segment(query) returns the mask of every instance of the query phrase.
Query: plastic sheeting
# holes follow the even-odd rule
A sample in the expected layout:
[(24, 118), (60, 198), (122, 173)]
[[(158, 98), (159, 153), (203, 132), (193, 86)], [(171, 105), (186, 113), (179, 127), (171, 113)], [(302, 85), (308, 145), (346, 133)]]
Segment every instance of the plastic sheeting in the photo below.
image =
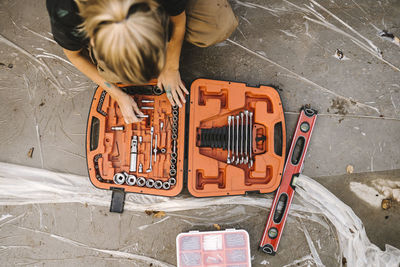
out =
[[(338, 265), (345, 263), (349, 266), (397, 266), (400, 262), (400, 250), (391, 246), (387, 245), (384, 252), (369, 241), (361, 220), (354, 213), (350, 207), (345, 204), (317, 182), (303, 175), (298, 180), (294, 204), (291, 208), (290, 215), (285, 230), (293, 224), (303, 233), (307, 245), (302, 256), (286, 265), (309, 265), (323, 266), (333, 264), (327, 264), (319, 238), (324, 237), (321, 232), (315, 233), (310, 225), (316, 224), (327, 231), (332, 227), (334, 235), (330, 235), (331, 243), (338, 242), (338, 251), (334, 261)], [(0, 203), (1, 207), (36, 205), (47, 203), (79, 203), (89, 206), (103, 206), (108, 207), (110, 202), (110, 192), (94, 188), (87, 177), (52, 172), (44, 170), (9, 164), (0, 163)], [(134, 194), (127, 194), (125, 206), (125, 213), (136, 212), (136, 216), (140, 222), (146, 215), (142, 212), (150, 210), (164, 211), (166, 216), (149, 224), (145, 224), (138, 226), (139, 231), (143, 230), (154, 231), (165, 221), (175, 216), (177, 228), (181, 222), (192, 227), (210, 226), (207, 220), (220, 223), (232, 224), (239, 229), (252, 214), (244, 212), (248, 208), (259, 208), (265, 211), (266, 216), (268, 208), (271, 204), (271, 194), (266, 197), (259, 195), (206, 198), (195, 198), (188, 196), (180, 196), (172, 198)], [(43, 214), (40, 210), (40, 224), (35, 228), (23, 226), (21, 219), (26, 212), (18, 216), (5, 213), (0, 215), (0, 254), (4, 259), (11, 255), (10, 249), (23, 250), (27, 245), (23, 239), (16, 243), (9, 241), (13, 234), (12, 226), (42, 235), (99, 253), (111, 255), (115, 258), (127, 259), (131, 262), (145, 262), (154, 266), (169, 266), (174, 264), (158, 260), (157, 255), (152, 255), (151, 250), (148, 255), (135, 254), (127, 252), (120, 248), (113, 250), (102, 248), (97, 248), (71, 239), (59, 233), (55, 235), (43, 226)], [(288, 249), (296, 249), (296, 236), (283, 235), (283, 240), (293, 238)], [(272, 258), (264, 255), (264, 260), (253, 265), (267, 265)], [(252, 249), (256, 247), (258, 240), (256, 235), (252, 240)], [(262, 229), (264, 225), (249, 224), (255, 227)], [(287, 250), (282, 244), (278, 252)], [(169, 240), (169, 244), (174, 244), (174, 240)], [(142, 246), (139, 240), (137, 246)], [(46, 257), (42, 259), (46, 263)]]

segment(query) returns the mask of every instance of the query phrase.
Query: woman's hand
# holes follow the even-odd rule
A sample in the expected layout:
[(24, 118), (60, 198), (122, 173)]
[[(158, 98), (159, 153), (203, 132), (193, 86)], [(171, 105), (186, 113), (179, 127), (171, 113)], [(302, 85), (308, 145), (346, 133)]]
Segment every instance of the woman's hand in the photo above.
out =
[(121, 91), (115, 99), (118, 104), (124, 119), (125, 123), (128, 124), (140, 122), (142, 119), (137, 117), (137, 115), (143, 115), (143, 114), (140, 110), (137, 104), (132, 97), (125, 93)]
[(185, 94), (189, 94), (188, 90), (186, 89), (181, 80), (179, 70), (165, 69), (161, 72), (161, 73), (158, 78), (158, 82), (157, 84), (159, 88), (164, 88), (165, 91), (168, 99), (173, 106), (177, 105), (182, 108), (182, 104), (186, 103), (185, 96)]

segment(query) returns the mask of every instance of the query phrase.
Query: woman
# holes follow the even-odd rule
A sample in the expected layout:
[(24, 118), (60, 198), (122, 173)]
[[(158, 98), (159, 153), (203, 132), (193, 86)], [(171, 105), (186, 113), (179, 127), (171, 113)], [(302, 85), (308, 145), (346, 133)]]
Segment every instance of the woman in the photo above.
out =
[(211, 45), (226, 39), (237, 26), (237, 20), (226, 0), (117, 0), (47, 0), (46, 4), (50, 17), (53, 36), (56, 42), (62, 47), (68, 59), (83, 73), (94, 82), (105, 89), (118, 104), (127, 124), (140, 121), (137, 115), (142, 113), (133, 99), (113, 83), (120, 82), (134, 84), (142, 84), (147, 82), (152, 78), (158, 77), (158, 86), (164, 89), (171, 104), (181, 107), (185, 100), (185, 96), (188, 92), (181, 80), (179, 69), (179, 61), (182, 44), (186, 31), (186, 38), (189, 42), (202, 47)]

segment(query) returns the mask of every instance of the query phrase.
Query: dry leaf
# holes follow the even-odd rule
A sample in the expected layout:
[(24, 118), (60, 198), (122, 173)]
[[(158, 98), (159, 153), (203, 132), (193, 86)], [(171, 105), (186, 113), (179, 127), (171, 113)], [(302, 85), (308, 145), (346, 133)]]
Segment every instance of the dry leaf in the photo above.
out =
[(221, 230), (221, 228), (219, 224), (215, 224), (213, 225), (215, 229), (220, 230)]
[(149, 215), (153, 214), (153, 211), (149, 210), (145, 210), (146, 215), (151, 216)]
[(353, 173), (354, 169), (355, 168), (351, 165), (347, 165), (346, 170), (347, 173), (349, 174)]
[(392, 204), (390, 199), (383, 199), (381, 205), (381, 206), (383, 210), (387, 210), (387, 209), (391, 208)]
[(32, 158), (34, 149), (34, 147), (33, 147), (31, 148), (30, 148), (27, 154), (29, 158)]
[(157, 211), (159, 212), (155, 212), (153, 216), (155, 218), (161, 218), (165, 216), (166, 215), (165, 212), (161, 211)]

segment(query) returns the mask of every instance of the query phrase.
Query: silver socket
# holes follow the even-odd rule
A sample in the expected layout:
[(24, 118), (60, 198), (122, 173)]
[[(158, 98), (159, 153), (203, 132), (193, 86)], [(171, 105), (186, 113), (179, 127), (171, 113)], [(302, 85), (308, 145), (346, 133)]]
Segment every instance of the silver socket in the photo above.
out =
[(151, 188), (154, 186), (155, 182), (153, 179), (150, 178), (146, 180), (146, 187)]
[(174, 110), (178, 110), (179, 107), (176, 105), (174, 106), (172, 106), (173, 111)]
[(156, 189), (161, 189), (163, 186), (163, 182), (161, 180), (157, 180), (156, 182), (155, 180), (154, 187)]
[(172, 127), (174, 128), (172, 129), (177, 129), (178, 127), (178, 126), (177, 122), (173, 122)]
[(172, 112), (172, 115), (176, 117), (177, 117), (179, 113), (178, 110), (174, 109)]
[(176, 152), (172, 152), (171, 154), (171, 158), (175, 158), (176, 160), (177, 156), (177, 153)]
[(139, 177), (137, 180), (137, 185), (140, 187), (142, 187), (146, 185), (146, 178), (144, 177)]
[(176, 169), (170, 169), (170, 176), (175, 176), (176, 174)]
[(170, 177), (168, 181), (171, 186), (174, 186), (176, 183), (176, 178), (171, 177), (171, 179)]
[(175, 165), (177, 161), (176, 157), (171, 157), (170, 161), (171, 163), (171, 165)]
[(126, 180), (126, 176), (122, 173), (116, 173), (113, 178), (114, 183), (117, 184), (122, 185), (125, 181)]
[(163, 182), (162, 188), (165, 190), (169, 190), (171, 186), (169, 182), (167, 181), (165, 182)]
[(125, 184), (132, 186), (136, 184), (137, 178), (135, 175), (128, 175), (128, 177), (127, 177), (125, 182), (127, 183)]
[(178, 129), (176, 128), (172, 128), (172, 134), (173, 134), (177, 135)]
[(172, 134), (172, 138), (173, 140), (177, 140), (177, 134)]
[(161, 148), (160, 151), (163, 155), (164, 154), (166, 153), (166, 148)]
[(173, 122), (176, 123), (178, 122), (178, 117), (177, 116), (173, 116), (172, 119)]

